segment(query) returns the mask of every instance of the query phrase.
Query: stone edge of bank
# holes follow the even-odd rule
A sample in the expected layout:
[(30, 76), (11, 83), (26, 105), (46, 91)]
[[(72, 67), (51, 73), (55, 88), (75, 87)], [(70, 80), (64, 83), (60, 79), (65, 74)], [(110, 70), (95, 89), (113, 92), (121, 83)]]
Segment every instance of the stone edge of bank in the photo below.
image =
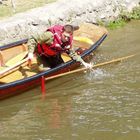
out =
[(45, 31), (49, 26), (56, 24), (71, 24), (78, 25), (82, 23), (82, 22), (97, 23), (98, 21), (102, 21), (106, 22), (111, 21), (116, 19), (122, 11), (126, 11), (129, 12), (135, 7), (139, 5), (140, 1), (138, 0), (101, 0), (97, 1), (85, 0), (84, 1), (78, 0), (58, 0), (57, 2), (51, 3), (39, 8), (33, 9), (24, 13), (20, 13), (15, 15), (14, 16), (4, 20), (0, 21), (0, 46), (6, 44), (20, 40), (25, 38), (29, 38), (31, 35), (36, 33)]

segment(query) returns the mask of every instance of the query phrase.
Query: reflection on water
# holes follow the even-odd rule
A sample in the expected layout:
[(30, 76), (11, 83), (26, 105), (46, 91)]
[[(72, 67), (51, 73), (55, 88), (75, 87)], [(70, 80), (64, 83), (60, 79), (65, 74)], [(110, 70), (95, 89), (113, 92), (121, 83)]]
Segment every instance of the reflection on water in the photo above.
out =
[(140, 85), (139, 87), (140, 79), (140, 62), (139, 64), (140, 56), (139, 54), (140, 50), (140, 38), (139, 40), (140, 32), (140, 21), (128, 23), (125, 27), (116, 30), (110, 31), (108, 37), (99, 49), (93, 59), (94, 63), (102, 62), (114, 59), (114, 58), (126, 56), (132, 54), (137, 54), (136, 56), (125, 61), (105, 66), (91, 71), (83, 72), (57, 79), (46, 83), (46, 89), (47, 93), (44, 99), (41, 95), (40, 87), (28, 92), (1, 102), (0, 103), (0, 140), (64, 140), (62, 139), (71, 140), (133, 140), (139, 140), (140, 136)]
[[(6, 105), (5, 109), (1, 108), (0, 109), (1, 116), (0, 125), (0, 129), (1, 139), (9, 139), (7, 138), (14, 139), (19, 139), (17, 138), (24, 139), (35, 139), (39, 137), (41, 138), (45, 137), (49, 137), (49, 133), (48, 132), (52, 133), (53, 131), (61, 129), (66, 129), (65, 127), (69, 126), (69, 118), (71, 111), (71, 98), (67, 97), (64, 98), (62, 97), (58, 98), (52, 99), (47, 99), (41, 100), (41, 98), (32, 102), (27, 102), (20, 104), (11, 103), (11, 105), (10, 106)], [(54, 136), (55, 138), (55, 133)]]

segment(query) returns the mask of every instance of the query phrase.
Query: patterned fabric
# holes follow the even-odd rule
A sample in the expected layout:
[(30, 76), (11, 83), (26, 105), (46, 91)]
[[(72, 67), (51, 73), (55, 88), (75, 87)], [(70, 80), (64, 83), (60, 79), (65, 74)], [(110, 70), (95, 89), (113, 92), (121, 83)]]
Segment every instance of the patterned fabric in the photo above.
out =
[(36, 52), (34, 51), (38, 49), (37, 48), (38, 42), (40, 44), (45, 43), (49, 45), (51, 45), (52, 42), (53, 44), (53, 33), (52, 33), (48, 31), (49, 32), (45, 32), (39, 35), (38, 33), (36, 36), (32, 36), (28, 41), (27, 43), (29, 50), (29, 52), (33, 53)]
[(83, 60), (80, 55), (77, 54), (72, 48), (72, 43), (73, 37), (71, 34), (69, 41), (65, 43), (63, 43), (61, 39), (64, 26), (58, 25), (56, 25), (50, 28), (45, 32), (41, 34), (35, 35), (37, 36), (32, 36), (28, 41), (27, 43), (29, 50), (30, 53), (34, 53), (35, 52), (39, 54), (39, 55), (36, 56), (42, 55), (49, 56), (54, 56), (59, 54), (65, 52), (73, 59), (77, 61), (83, 62)]

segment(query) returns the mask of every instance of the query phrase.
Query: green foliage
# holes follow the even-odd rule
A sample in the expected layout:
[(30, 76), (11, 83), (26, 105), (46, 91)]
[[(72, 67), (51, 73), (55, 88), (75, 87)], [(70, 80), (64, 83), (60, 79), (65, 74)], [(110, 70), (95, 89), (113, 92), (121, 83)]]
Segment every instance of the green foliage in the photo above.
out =
[(135, 8), (134, 8), (131, 14), (131, 19), (135, 19), (140, 20), (140, 6)]
[(115, 29), (123, 26), (126, 24), (125, 20), (121, 19), (117, 19), (117, 20), (109, 22), (107, 26), (107, 27), (111, 29)]
[(123, 26), (132, 19), (139, 20), (140, 20), (140, 5), (139, 7), (135, 7), (132, 11), (133, 12), (126, 12), (122, 11), (120, 15), (116, 20), (112, 21), (107, 24), (107, 27), (111, 29), (115, 29)]
[(8, 1), (4, 1), (3, 4), (0, 4), (0, 19), (2, 19), (13, 15), (17, 13), (24, 12), (31, 9), (35, 8), (40, 7), (46, 4), (57, 1), (58, 0), (26, 0), (20, 1), (22, 0), (16, 0), (15, 3), (15, 13), (14, 10), (12, 7), (12, 5), (10, 1), (10, 0)]
[(105, 23), (103, 21), (99, 20), (97, 20), (97, 24), (103, 26), (105, 26)]

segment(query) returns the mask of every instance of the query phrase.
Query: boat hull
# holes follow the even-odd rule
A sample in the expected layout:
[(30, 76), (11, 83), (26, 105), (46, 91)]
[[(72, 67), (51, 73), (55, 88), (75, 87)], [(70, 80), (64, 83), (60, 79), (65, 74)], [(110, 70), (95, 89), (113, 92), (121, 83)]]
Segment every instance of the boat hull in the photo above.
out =
[[(54, 68), (37, 74), (33, 76), (12, 82), (3, 84), (0, 84), (0, 100), (3, 99), (23, 93), (26, 91), (33, 89), (34, 87), (41, 86), (42, 77), (46, 78), (49, 77), (62, 73), (70, 71), (75, 69), (80, 66), (80, 63), (75, 61), (76, 60), (71, 60)], [(82, 51), (81, 57), (85, 60), (90, 58), (92, 54), (99, 46), (104, 40), (106, 38), (107, 34), (108, 33), (104, 33), (91, 47), (83, 52)], [(28, 40), (24, 40), (22, 43), (27, 41)], [(8, 49), (8, 46), (4, 46), (7, 47)], [(22, 42), (17, 42), (20, 43)]]
[[(50, 73), (50, 74), (45, 73), (41, 73), (37, 75), (34, 77), (29, 78), (27, 79), (21, 80), (7, 84), (6, 84), (2, 87), (0, 87), (0, 100), (3, 99), (17, 95), (25, 92), (26, 91), (30, 90), (38, 86), (42, 87), (41, 86), (42, 78), (46, 78), (56, 75), (70, 71), (75, 69), (81, 65), (79, 63), (75, 63), (69, 66), (66, 66), (66, 67), (55, 71)], [(44, 81), (47, 82), (47, 80)], [(88, 55), (87, 57), (89, 57)]]

